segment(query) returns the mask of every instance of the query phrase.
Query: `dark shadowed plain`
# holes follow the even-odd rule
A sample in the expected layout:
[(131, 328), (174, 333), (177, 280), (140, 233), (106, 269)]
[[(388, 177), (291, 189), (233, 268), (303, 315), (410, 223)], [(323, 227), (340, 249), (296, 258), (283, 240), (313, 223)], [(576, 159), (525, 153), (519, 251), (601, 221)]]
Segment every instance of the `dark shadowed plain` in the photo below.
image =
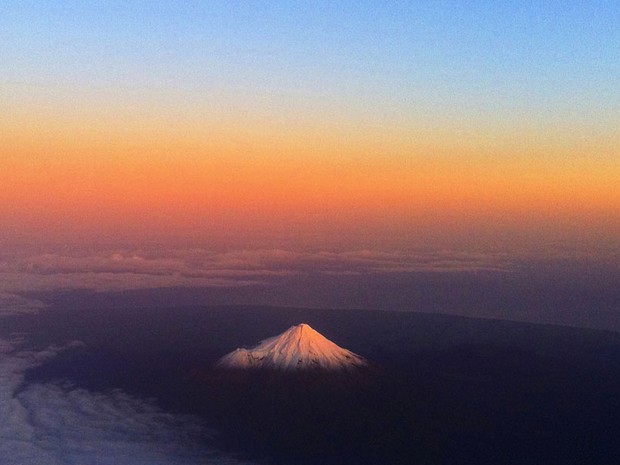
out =
[[(615, 394), (620, 387), (620, 335), (614, 332), (444, 315), (378, 311), (238, 306), (206, 306), (81, 308), (73, 302), (69, 305), (59, 303), (39, 314), (4, 318), (2, 338), (28, 331), (27, 346), (39, 349), (72, 340), (80, 343), (24, 370), (24, 384), (17, 390), (17, 398), (28, 396), (32, 386), (48, 386), (61, 380), (66, 391), (93, 393), (104, 398), (117, 391), (136, 399), (153, 399), (150, 407), (170, 415), (168, 434), (183, 434), (197, 447), (231, 457), (268, 463), (547, 463), (581, 457), (580, 463), (612, 463), (619, 452), (615, 435), (619, 427), (620, 405)], [(250, 346), (304, 320), (330, 339), (372, 361), (376, 368), (356, 378), (340, 374), (223, 373), (212, 367), (219, 357), (238, 347)], [(193, 424), (204, 424), (206, 434), (197, 429), (190, 438), (173, 424)]]

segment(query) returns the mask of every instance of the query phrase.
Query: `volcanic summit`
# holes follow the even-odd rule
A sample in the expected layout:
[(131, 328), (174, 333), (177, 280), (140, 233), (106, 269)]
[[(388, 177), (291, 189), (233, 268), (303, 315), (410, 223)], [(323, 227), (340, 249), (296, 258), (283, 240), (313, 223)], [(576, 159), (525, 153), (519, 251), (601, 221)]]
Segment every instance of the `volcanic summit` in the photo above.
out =
[(362, 357), (350, 351), (339, 346), (326, 338), (307, 324), (304, 323), (291, 327), (280, 335), (264, 340), (251, 349), (239, 348), (221, 358), (215, 365), (220, 368), (235, 369), (249, 369), (296, 370), (318, 369), (323, 370), (353, 370), (368, 366), (368, 362)]

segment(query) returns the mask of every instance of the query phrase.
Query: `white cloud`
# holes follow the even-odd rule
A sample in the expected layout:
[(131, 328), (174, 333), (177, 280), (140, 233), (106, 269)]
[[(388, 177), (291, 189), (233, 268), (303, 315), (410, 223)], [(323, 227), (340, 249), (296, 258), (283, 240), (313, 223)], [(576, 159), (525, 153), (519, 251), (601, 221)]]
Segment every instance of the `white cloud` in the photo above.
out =
[(281, 277), (318, 273), (330, 275), (350, 275), (407, 272), (509, 271), (513, 266), (512, 260), (505, 254), (477, 254), (440, 251), (389, 252), (376, 250), (299, 252), (276, 249), (217, 252), (196, 248), (168, 250), (141, 250), (73, 252), (20, 253), (16, 251), (0, 257), (0, 314), (36, 311), (43, 303), (21, 297), (29, 292), (89, 289), (97, 291), (117, 291), (150, 288), (181, 287), (232, 287), (266, 285)]
[(0, 462), (4, 465), (75, 465), (192, 464), (241, 464), (238, 460), (213, 450), (206, 449), (200, 441), (206, 430), (197, 418), (186, 415), (175, 415), (161, 411), (150, 402), (138, 399), (118, 390), (107, 393), (94, 393), (58, 382), (51, 383), (24, 385), (24, 372), (29, 368), (45, 362), (62, 351), (80, 345), (79, 341), (63, 347), (54, 346), (42, 351), (18, 350), (18, 342), (0, 340), (0, 448)]

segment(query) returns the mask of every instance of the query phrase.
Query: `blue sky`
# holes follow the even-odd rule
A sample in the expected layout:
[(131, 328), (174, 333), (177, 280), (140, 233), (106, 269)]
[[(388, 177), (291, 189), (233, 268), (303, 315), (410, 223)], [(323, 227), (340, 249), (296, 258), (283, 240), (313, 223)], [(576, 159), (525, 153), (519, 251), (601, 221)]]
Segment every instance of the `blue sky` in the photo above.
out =
[(354, 99), (361, 96), (409, 111), (414, 104), (426, 111), (453, 112), (454, 104), (459, 105), (459, 113), (474, 115), (486, 112), (552, 110), (566, 118), (578, 118), (581, 110), (590, 117), (609, 118), (618, 111), (617, 87), (620, 67), (620, 3), (610, 2), (263, 2), (40, 2), (4, 1), (2, 8), (0, 56), (4, 64), (0, 79), (7, 82), (42, 82), (47, 85), (175, 87), (192, 92), (242, 91), (263, 94), (293, 94), (293, 98)]

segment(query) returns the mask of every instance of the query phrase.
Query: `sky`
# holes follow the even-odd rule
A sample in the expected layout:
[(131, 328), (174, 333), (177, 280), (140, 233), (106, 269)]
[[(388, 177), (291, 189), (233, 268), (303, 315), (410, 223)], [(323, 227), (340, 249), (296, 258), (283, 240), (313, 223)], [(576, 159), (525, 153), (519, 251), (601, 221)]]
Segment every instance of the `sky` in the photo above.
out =
[(314, 2), (5, 1), (0, 8), (0, 246), (48, 244), (121, 247), (144, 243), (241, 249), (336, 250), (435, 248), (507, 250), (565, 245), (584, 252), (595, 247), (617, 250), (620, 225), (620, 4), (616, 1), (509, 1)]

